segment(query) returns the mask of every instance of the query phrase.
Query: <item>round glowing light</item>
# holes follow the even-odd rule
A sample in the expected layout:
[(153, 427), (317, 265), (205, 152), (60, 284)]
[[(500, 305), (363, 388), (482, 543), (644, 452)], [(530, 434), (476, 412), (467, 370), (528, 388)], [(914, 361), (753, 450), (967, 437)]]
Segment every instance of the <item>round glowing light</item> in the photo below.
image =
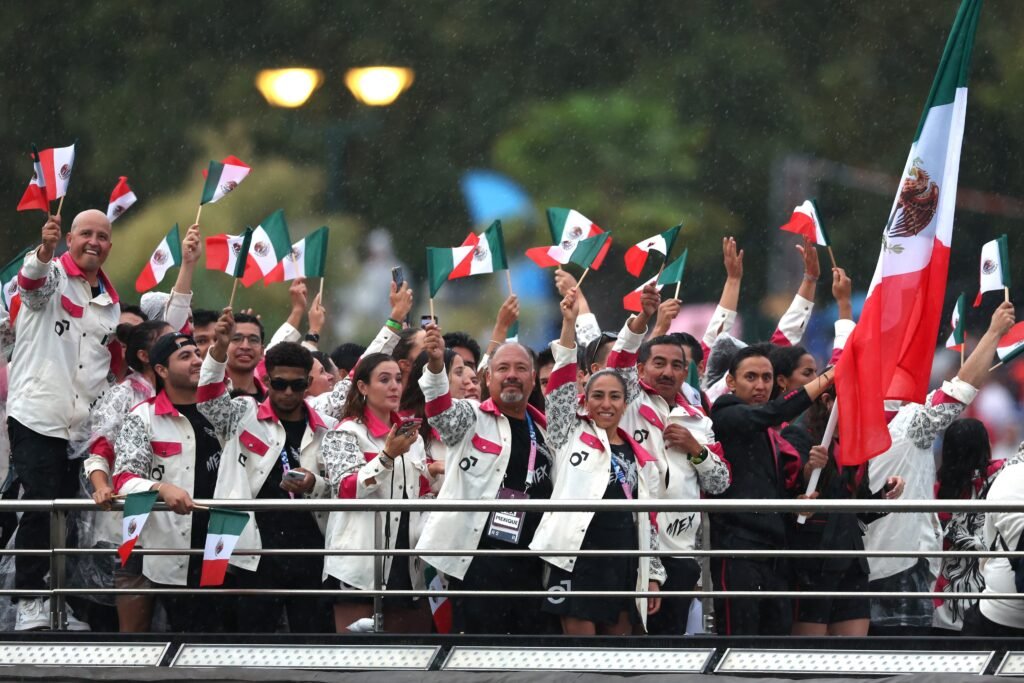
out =
[(293, 108), (302, 106), (323, 81), (323, 73), (319, 70), (303, 68), (266, 69), (259, 73), (256, 80), (256, 86), (269, 104), (280, 107)]
[(399, 67), (376, 66), (374, 67), (356, 68), (348, 70), (345, 76), (346, 86), (359, 101), (370, 106), (386, 106), (391, 104), (407, 89), (413, 84), (414, 74), (411, 69)]

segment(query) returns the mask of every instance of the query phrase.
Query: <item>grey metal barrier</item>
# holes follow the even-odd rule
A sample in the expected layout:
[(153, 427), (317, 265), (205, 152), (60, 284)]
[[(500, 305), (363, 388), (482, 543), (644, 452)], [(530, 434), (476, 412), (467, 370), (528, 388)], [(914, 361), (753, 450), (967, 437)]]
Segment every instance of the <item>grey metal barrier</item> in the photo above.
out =
[[(949, 512), (1024, 512), (1024, 503), (1011, 501), (963, 500), (769, 500), (711, 499), (685, 500), (541, 500), (519, 499), (483, 500), (383, 500), (379, 499), (257, 500), (196, 500), (195, 504), (242, 511), (301, 511), (310, 512), (357, 511), (498, 511), (569, 512), (574, 511), (701, 512), (703, 548), (686, 552), (699, 559), (704, 579), (699, 591), (575, 591), (574, 597), (624, 597), (701, 598), (705, 615), (710, 614), (713, 598), (844, 598), (850, 594), (841, 592), (781, 591), (714, 591), (709, 580), (711, 557), (777, 558), (782, 557), (942, 557), (1024, 557), (1024, 551), (922, 551), (752, 550), (710, 550), (708, 513), (733, 511), (772, 513), (858, 512), (918, 513)], [(0, 549), (0, 555), (24, 555), (49, 556), (50, 565), (48, 590), (0, 590), (0, 595), (50, 597), (51, 628), (58, 631), (67, 627), (66, 597), (78, 595), (178, 595), (199, 592), (194, 588), (73, 588), (67, 586), (66, 557), (78, 555), (115, 555), (116, 548), (66, 548), (67, 513), (98, 509), (87, 499), (59, 499), (51, 501), (0, 500), (0, 512), (29, 510), (50, 512), (50, 549)], [(384, 585), (383, 562), (374, 562), (374, 590), (360, 592), (374, 597), (374, 630), (383, 631), (382, 597), (544, 597), (547, 591), (387, 590)], [(471, 549), (429, 550), (429, 555), (464, 556), (676, 556), (677, 550), (570, 550), (558, 551)], [(235, 549), (233, 555), (322, 555), (419, 556), (423, 551), (386, 548), (378, 516), (373, 550), (281, 549)], [(1021, 599), (1018, 593), (926, 592), (868, 592), (856, 593), (861, 598)], [(202, 593), (236, 595), (327, 596), (345, 592), (332, 589), (202, 589)], [(133, 551), (142, 555), (202, 555), (203, 549), (140, 548)], [(153, 512), (171, 512), (165, 504), (156, 503)], [(112, 511), (119, 511), (123, 504), (116, 500)]]

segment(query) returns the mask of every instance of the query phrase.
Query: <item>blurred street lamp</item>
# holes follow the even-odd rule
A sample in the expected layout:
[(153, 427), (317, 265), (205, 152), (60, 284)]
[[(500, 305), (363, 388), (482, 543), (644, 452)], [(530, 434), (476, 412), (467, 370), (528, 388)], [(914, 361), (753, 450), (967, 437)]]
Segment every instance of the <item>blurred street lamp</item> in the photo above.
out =
[(288, 108), (296, 108), (302, 106), (323, 82), (323, 73), (317, 69), (299, 68), (266, 69), (259, 73), (256, 80), (256, 86), (270, 105)]
[(372, 106), (389, 106), (407, 89), (413, 84), (414, 74), (411, 69), (401, 67), (373, 66), (375, 67), (354, 68), (347, 71), (345, 77), (345, 84), (355, 97), (364, 104)]

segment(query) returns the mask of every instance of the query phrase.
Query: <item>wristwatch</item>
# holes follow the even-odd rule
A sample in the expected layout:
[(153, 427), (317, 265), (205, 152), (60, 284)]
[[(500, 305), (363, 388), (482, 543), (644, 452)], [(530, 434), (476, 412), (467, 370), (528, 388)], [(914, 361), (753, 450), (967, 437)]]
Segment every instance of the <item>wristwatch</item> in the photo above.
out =
[(320, 339), (320, 333), (307, 333), (304, 338), (307, 342), (315, 343), (319, 343)]

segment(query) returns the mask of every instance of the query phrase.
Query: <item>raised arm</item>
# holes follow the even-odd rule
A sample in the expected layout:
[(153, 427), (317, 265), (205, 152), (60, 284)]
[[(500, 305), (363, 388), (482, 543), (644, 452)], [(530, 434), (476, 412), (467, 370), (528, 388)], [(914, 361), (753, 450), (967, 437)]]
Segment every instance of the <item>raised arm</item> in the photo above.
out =
[(796, 245), (796, 249), (801, 253), (804, 265), (804, 271), (799, 289), (789, 308), (780, 320), (777, 328), (770, 339), (772, 343), (781, 346), (792, 346), (800, 342), (808, 324), (813, 308), (817, 281), (820, 277), (820, 268), (816, 247), (812, 242), (805, 240), (805, 245)]
[(843, 268), (833, 268), (832, 292), (838, 308), (838, 318), (834, 325), (834, 336), (833, 353), (828, 364), (835, 366), (838, 362), (847, 340), (855, 327), (852, 312), (852, 282)]
[(163, 318), (175, 331), (179, 331), (186, 327), (191, 312), (192, 286), (195, 267), (203, 255), (203, 243), (198, 224), (193, 224), (187, 231), (182, 243), (182, 263), (175, 282), (164, 308)]
[[(391, 354), (399, 340), (398, 332), (402, 329), (400, 321), (405, 320), (412, 306), (412, 291), (404, 281), (399, 288), (391, 281), (390, 290), (391, 316), (368, 346), (363, 356), (375, 353)], [(336, 420), (341, 419), (351, 384), (352, 371), (349, 376), (337, 382), (331, 392), (319, 395), (308, 402), (317, 411)]]
[(570, 440), (577, 421), (576, 413), (577, 399), (576, 379), (577, 373), (575, 329), (578, 308), (577, 291), (574, 287), (568, 291), (560, 305), (563, 320), (559, 341), (551, 345), (555, 363), (545, 393), (545, 410), (548, 426), (546, 438), (552, 453), (556, 453)]
[(641, 392), (636, 364), (638, 352), (647, 331), (648, 322), (660, 305), (660, 295), (656, 286), (652, 283), (644, 287), (641, 294), (641, 312), (629, 318), (621, 330), (608, 357), (606, 365), (622, 376), (627, 385), (626, 396), (627, 405), (639, 399)]
[(228, 344), (234, 331), (234, 319), (230, 308), (225, 308), (221, 317), (216, 324), (215, 331), (216, 339), (203, 362), (201, 369), (199, 386), (197, 392), (197, 407), (200, 413), (209, 420), (218, 438), (223, 442), (234, 437), (246, 412), (254, 402), (248, 397), (230, 398), (224, 379)]
[[(576, 322), (576, 339), (578, 344), (585, 347), (593, 340), (601, 336), (601, 329), (596, 317), (591, 311), (589, 304), (582, 290), (576, 289), (576, 293), (579, 310)], [(569, 290), (576, 288), (577, 280), (571, 273), (562, 270), (560, 266), (555, 269), (555, 285), (560, 296), (564, 297)]]
[(520, 306), (517, 296), (513, 294), (507, 297), (499, 309), (491, 336), (486, 346), (485, 353), (481, 359), (476, 371), (481, 372), (488, 366), (491, 354), (508, 338), (508, 331), (519, 320)]
[(27, 254), (18, 275), (18, 287), (23, 305), (32, 310), (40, 310), (45, 307), (53, 295), (63, 287), (66, 276), (54, 263), (53, 258), (61, 233), (61, 216), (49, 216), (42, 229), (42, 243), (36, 250)]
[(1004, 302), (993, 313), (989, 327), (967, 359), (954, 379), (943, 383), (942, 387), (930, 394), (923, 405), (916, 406), (907, 428), (907, 437), (921, 448), (930, 448), (936, 437), (952, 423), (974, 399), (980, 386), (989, 372), (998, 342), (1014, 325), (1015, 315), (1013, 304)]
[(719, 335), (729, 333), (736, 319), (740, 288), (743, 274), (743, 250), (738, 250), (734, 237), (725, 237), (723, 241), (723, 261), (727, 276), (718, 305), (712, 317), (701, 341), (706, 359)]
[(470, 401), (463, 399), (453, 399), (450, 394), (447, 374), (444, 367), (444, 356), (445, 346), (441, 330), (437, 325), (429, 324), (426, 328), (424, 343), (424, 350), (428, 355), (428, 362), (419, 381), (425, 400), (425, 411), (429, 424), (436, 429), (443, 443), (450, 447), (462, 440), (474, 426), (476, 421), (476, 411)]

